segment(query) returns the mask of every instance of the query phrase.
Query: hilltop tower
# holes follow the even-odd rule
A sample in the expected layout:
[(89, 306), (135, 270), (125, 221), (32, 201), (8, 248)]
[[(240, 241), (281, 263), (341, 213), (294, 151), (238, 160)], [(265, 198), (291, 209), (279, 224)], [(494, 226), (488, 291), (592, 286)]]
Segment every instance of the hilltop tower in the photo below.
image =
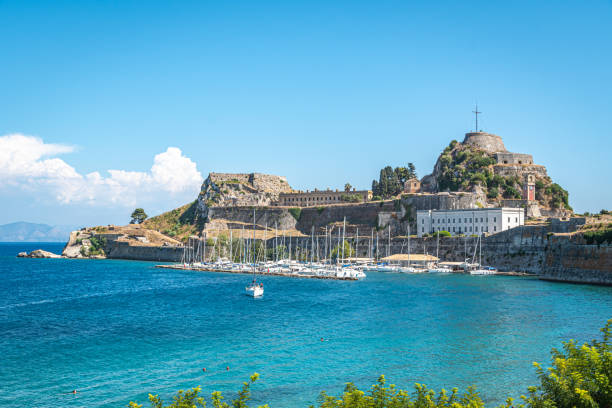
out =
[(486, 151), (490, 153), (505, 152), (507, 151), (505, 147), (501, 137), (497, 135), (479, 131), (477, 132), (472, 132), (466, 133), (464, 139), (463, 144), (470, 145), (481, 149)]

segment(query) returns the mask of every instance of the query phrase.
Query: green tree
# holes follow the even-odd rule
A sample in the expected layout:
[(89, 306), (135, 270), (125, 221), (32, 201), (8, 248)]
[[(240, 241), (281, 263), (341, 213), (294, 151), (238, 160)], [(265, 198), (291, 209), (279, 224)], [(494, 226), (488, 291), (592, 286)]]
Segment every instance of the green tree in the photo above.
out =
[(409, 177), (410, 178), (418, 178), (415, 166), (412, 162), (408, 163)]
[(140, 224), (145, 220), (149, 217), (148, 216), (145, 212), (143, 208), (136, 208), (131, 215), (131, 219), (130, 223), (133, 224)]
[(347, 192), (351, 191), (352, 187), (350, 183), (347, 182), (344, 187), (344, 191)]

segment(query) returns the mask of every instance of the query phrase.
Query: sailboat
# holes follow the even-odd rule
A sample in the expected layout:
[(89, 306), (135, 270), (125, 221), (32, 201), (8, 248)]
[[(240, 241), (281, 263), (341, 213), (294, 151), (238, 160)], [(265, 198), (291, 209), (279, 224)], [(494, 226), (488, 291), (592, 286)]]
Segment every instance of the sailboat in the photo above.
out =
[[(262, 297), (264, 293), (263, 283), (257, 283), (255, 271), (255, 263), (256, 261), (255, 256), (255, 252), (253, 249), (252, 254), (252, 267), (253, 279), (250, 285), (246, 286), (245, 291), (246, 289), (246, 295), (256, 298), (258, 297)], [(253, 246), (255, 242), (255, 209), (253, 212)]]
[(430, 273), (450, 273), (453, 271), (447, 266), (441, 266), (439, 263), (439, 239), (440, 235), (438, 231), (437, 235), (436, 250), (436, 258), (437, 258), (435, 266), (433, 268), (429, 268), (428, 271)]
[(472, 270), (470, 270), (470, 274), (473, 275), (489, 275), (496, 274), (497, 270), (496, 269), (491, 267), (487, 267), (483, 268), (482, 265), (482, 235), (479, 235), (478, 239), (479, 247), (479, 263), (477, 268)]

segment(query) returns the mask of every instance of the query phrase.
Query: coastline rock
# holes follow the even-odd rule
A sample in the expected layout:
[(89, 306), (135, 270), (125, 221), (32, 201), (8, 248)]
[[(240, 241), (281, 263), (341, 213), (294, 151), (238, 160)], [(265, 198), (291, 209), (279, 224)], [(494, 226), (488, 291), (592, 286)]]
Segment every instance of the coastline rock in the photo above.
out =
[(51, 252), (42, 250), (43, 249), (39, 249), (37, 250), (32, 251), (28, 254), (27, 252), (20, 252), (17, 256), (17, 257), (38, 258), (62, 258), (62, 256)]

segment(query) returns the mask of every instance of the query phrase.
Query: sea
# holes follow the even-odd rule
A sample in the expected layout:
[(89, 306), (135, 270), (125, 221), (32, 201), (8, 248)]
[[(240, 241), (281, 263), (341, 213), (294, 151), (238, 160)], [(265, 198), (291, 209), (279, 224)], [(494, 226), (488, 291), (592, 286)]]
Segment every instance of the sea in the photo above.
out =
[(0, 407), (126, 407), (131, 400), (149, 406), (147, 394), (157, 394), (168, 401), (177, 390), (200, 386), (207, 399), (212, 391), (221, 391), (230, 400), (253, 372), (261, 375), (253, 386), (250, 404), (292, 408), (314, 406), (321, 391), (339, 396), (348, 381), (368, 389), (381, 374), (398, 387), (412, 390), (416, 382), (437, 390), (475, 386), (488, 407), (502, 403), (508, 397), (517, 398), (538, 381), (532, 362), (550, 365), (550, 350), (570, 338), (582, 342), (601, 337), (599, 330), (612, 315), (612, 287), (545, 282), (530, 277), (371, 273), (361, 282), (269, 277), (261, 277), (266, 289), (262, 299), (247, 298), (243, 290), (252, 277), (248, 275), (157, 269), (154, 263), (116, 260), (16, 259), (16, 253), (40, 248), (59, 253), (64, 245), (52, 243), (1, 243), (0, 248)]

